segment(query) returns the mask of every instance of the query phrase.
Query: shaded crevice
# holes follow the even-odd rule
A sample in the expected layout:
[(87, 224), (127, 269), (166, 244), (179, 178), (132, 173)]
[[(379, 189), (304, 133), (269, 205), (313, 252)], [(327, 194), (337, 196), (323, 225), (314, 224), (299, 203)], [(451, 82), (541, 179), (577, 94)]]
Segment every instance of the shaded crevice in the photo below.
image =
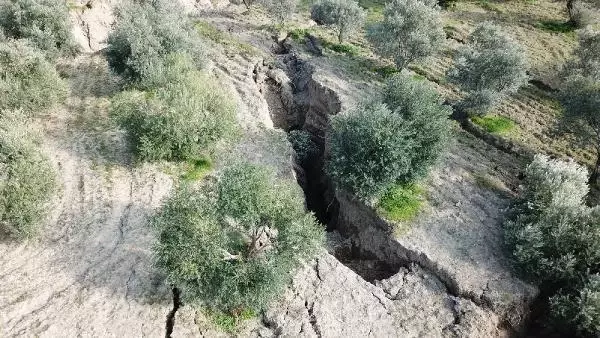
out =
[(181, 296), (181, 292), (177, 287), (173, 287), (172, 290), (173, 306), (171, 310), (168, 314), (166, 320), (166, 329), (165, 338), (171, 338), (173, 332), (175, 321), (176, 312), (180, 308), (181, 304), (182, 306), (180, 296)]
[[(381, 219), (373, 208), (368, 206), (351, 195), (342, 191), (336, 191), (324, 168), (328, 153), (326, 141), (330, 126), (330, 118), (341, 111), (341, 103), (337, 93), (313, 79), (314, 68), (291, 53), (277, 56), (286, 67), (286, 72), (291, 81), (293, 105), (281, 113), (291, 114), (298, 123), (287, 126), (286, 131), (301, 130), (309, 134), (311, 140), (317, 148), (310, 157), (299, 160), (296, 155), (294, 166), (299, 183), (304, 191), (307, 207), (326, 228), (329, 233), (337, 232), (349, 244), (330, 251), (339, 261), (370, 283), (377, 285), (376, 282), (393, 276), (402, 268), (409, 268), (413, 263), (438, 278), (444, 286), (448, 295), (469, 300), (481, 307), (495, 312), (490, 301), (484, 293), (478, 294), (461, 289), (452, 274), (441, 267), (423, 253), (406, 248), (394, 238), (392, 225)], [(460, 323), (460, 315), (457, 319)]]
[(305, 301), (305, 306), (308, 312), (309, 318), (309, 322), (311, 325), (317, 337), (321, 338), (322, 334), (319, 327), (318, 328), (317, 319), (314, 313), (314, 302), (309, 305), (307, 301)]

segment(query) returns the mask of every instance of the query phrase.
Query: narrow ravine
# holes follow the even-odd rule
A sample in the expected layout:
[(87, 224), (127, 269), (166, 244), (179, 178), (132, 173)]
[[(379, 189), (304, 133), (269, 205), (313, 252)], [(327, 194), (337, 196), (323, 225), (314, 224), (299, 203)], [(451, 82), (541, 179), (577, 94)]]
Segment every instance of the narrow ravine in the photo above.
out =
[[(327, 232), (331, 235), (339, 231), (338, 226), (340, 204), (337, 199), (333, 185), (326, 173), (324, 168), (326, 156), (326, 141), (327, 133), (330, 127), (330, 117), (340, 112), (341, 108), (341, 102), (336, 93), (330, 89), (319, 85), (312, 77), (314, 70), (310, 64), (300, 59), (286, 47), (280, 47), (277, 54), (283, 64), (287, 65), (286, 74), (290, 79), (292, 91), (293, 104), (285, 109), (280, 109), (284, 106), (280, 103), (284, 98), (277, 100), (273, 99), (273, 94), (284, 96), (282, 89), (273, 81), (269, 79), (265, 80), (267, 100), (275, 127), (289, 132), (299, 130), (309, 134), (313, 144), (316, 148), (309, 157), (301, 160), (296, 157), (294, 167), (298, 183), (304, 191), (307, 209), (314, 213), (319, 222), (325, 226)], [(373, 284), (377, 281), (391, 277), (398, 272), (401, 267), (397, 262), (390, 262), (382, 259), (370, 252), (352, 244), (348, 240), (347, 245), (330, 251), (337, 259), (367, 281)], [(347, 234), (342, 234), (346, 239), (351, 237)], [(288, 116), (277, 116), (284, 113)]]
[[(274, 121), (294, 121), (275, 126), (286, 131), (301, 130), (309, 134), (312, 142), (317, 148), (310, 158), (294, 163), (297, 179), (304, 191), (307, 207), (325, 227), (331, 237), (339, 237), (344, 244), (341, 248), (328, 248), (331, 254), (366, 281), (376, 285), (380, 281), (390, 278), (404, 268), (411, 270), (415, 265), (435, 276), (444, 286), (448, 295), (469, 300), (478, 306), (489, 311), (496, 312), (503, 318), (506, 314), (503, 309), (497, 309), (485, 295), (477, 295), (467, 289), (461, 288), (453, 273), (429, 258), (426, 254), (406, 248), (394, 238), (392, 226), (380, 217), (375, 210), (342, 191), (336, 191), (324, 168), (327, 156), (326, 138), (330, 127), (330, 118), (341, 111), (341, 100), (337, 93), (313, 78), (314, 68), (309, 64), (301, 59), (288, 47), (277, 50), (289, 52), (275, 55), (286, 67), (286, 71), (292, 90), (293, 104), (285, 109), (273, 109), (272, 114), (288, 114), (288, 116), (272, 116)], [(282, 84), (271, 82), (269, 92), (283, 94)], [(510, 331), (519, 329), (505, 319), (502, 319), (501, 327)]]

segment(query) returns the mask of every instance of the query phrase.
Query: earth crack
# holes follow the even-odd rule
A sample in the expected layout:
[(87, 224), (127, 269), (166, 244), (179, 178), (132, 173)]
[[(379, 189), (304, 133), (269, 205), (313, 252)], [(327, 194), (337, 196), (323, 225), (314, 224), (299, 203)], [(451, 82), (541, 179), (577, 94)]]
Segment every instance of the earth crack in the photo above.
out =
[(171, 338), (173, 332), (175, 321), (176, 312), (177, 312), (181, 305), (181, 301), (180, 296), (181, 296), (181, 292), (177, 287), (173, 286), (172, 290), (173, 300), (173, 306), (171, 310), (168, 314), (166, 318), (166, 329), (165, 338)]

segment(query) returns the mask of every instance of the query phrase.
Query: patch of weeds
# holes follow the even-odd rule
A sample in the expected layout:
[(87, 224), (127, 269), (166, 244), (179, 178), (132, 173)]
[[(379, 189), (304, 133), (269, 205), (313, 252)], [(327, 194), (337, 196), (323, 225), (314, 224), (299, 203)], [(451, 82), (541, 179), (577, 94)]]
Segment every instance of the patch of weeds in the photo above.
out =
[(507, 192), (508, 190), (503, 182), (499, 178), (495, 177), (483, 172), (477, 172), (472, 175), (474, 179), (476, 184), (481, 187), (499, 192)]
[(360, 54), (358, 48), (355, 46), (350, 44), (342, 43), (336, 43), (322, 39), (321, 42), (323, 47), (332, 51), (350, 56), (356, 56)]
[[(326, 38), (322, 36), (318, 36), (319, 41), (320, 41), (323, 48), (337, 53), (344, 54), (351, 56), (356, 56), (360, 54), (360, 50), (357, 46), (347, 43), (340, 43), (331, 41)], [(311, 29), (299, 28), (295, 28), (288, 31), (288, 36), (294, 40), (298, 42), (303, 41), (305, 37), (309, 34), (313, 34), (317, 33)]]
[(478, 0), (477, 2), (480, 7), (486, 10), (495, 12), (499, 13), (503, 13), (503, 10), (496, 5), (491, 2), (492, 1), (486, 0)]
[(207, 22), (201, 21), (195, 22), (195, 27), (197, 31), (200, 35), (218, 43), (222, 43), (226, 38), (226, 34)]
[(240, 52), (241, 54), (250, 56), (257, 55), (257, 51), (254, 47), (249, 44), (239, 41), (229, 34), (224, 32), (220, 30), (216, 27), (207, 22), (203, 21), (198, 21), (194, 24), (198, 34), (214, 42), (222, 45), (226, 47)]
[(218, 328), (224, 332), (231, 334), (238, 332), (239, 325), (242, 321), (251, 319), (256, 317), (256, 313), (250, 309), (246, 309), (239, 312), (239, 314), (231, 314), (213, 310), (206, 309), (204, 312), (208, 319)]
[(209, 172), (210, 172), (213, 166), (212, 162), (206, 157), (202, 157), (200, 158), (188, 161), (185, 165), (185, 170), (181, 178), (187, 181), (194, 181), (198, 180), (202, 178)]
[(379, 202), (379, 212), (387, 219), (400, 222), (412, 220), (418, 214), (422, 207), (425, 200), (424, 196), (424, 190), (416, 184), (410, 184), (406, 185), (393, 185), (384, 195)]
[(416, 73), (416, 74), (424, 77), (427, 78), (427, 71), (419, 66), (420, 65), (413, 65), (409, 66), (409, 69)]
[(487, 132), (497, 134), (505, 134), (515, 129), (516, 125), (514, 121), (508, 118), (502, 116), (490, 115), (480, 117), (480, 116), (471, 117), (471, 121), (485, 129)]
[(534, 25), (536, 28), (552, 32), (559, 33), (571, 33), (575, 31), (576, 27), (572, 23), (564, 21), (558, 20), (544, 20), (538, 22)]
[(393, 65), (387, 65), (385, 66), (378, 66), (373, 68), (372, 71), (382, 76), (382, 77), (386, 77), (390, 76), (399, 72), (397, 68)]
[(288, 35), (290, 37), (294, 40), (296, 41), (300, 41), (304, 39), (306, 35), (310, 33), (309, 29), (299, 28), (296, 28), (289, 30)]

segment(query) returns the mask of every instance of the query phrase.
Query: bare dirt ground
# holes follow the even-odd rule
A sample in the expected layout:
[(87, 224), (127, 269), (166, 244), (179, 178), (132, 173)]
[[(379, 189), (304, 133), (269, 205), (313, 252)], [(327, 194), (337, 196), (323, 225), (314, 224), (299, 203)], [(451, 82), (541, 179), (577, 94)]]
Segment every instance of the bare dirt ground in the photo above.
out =
[(37, 241), (21, 244), (6, 242), (0, 243), (0, 284), (0, 332), (6, 336), (134, 336), (138, 335), (159, 336), (164, 334), (165, 316), (171, 306), (169, 291), (151, 266), (151, 248), (154, 236), (146, 224), (146, 217), (171, 190), (172, 180), (152, 166), (132, 167), (122, 134), (112, 131), (104, 131), (96, 122), (106, 118), (106, 95), (115, 87), (100, 56), (88, 54), (79, 57), (72, 65), (70, 81), (72, 95), (66, 105), (43, 118), (45, 133), (44, 148), (59, 173), (60, 191), (53, 206), (50, 218)]

